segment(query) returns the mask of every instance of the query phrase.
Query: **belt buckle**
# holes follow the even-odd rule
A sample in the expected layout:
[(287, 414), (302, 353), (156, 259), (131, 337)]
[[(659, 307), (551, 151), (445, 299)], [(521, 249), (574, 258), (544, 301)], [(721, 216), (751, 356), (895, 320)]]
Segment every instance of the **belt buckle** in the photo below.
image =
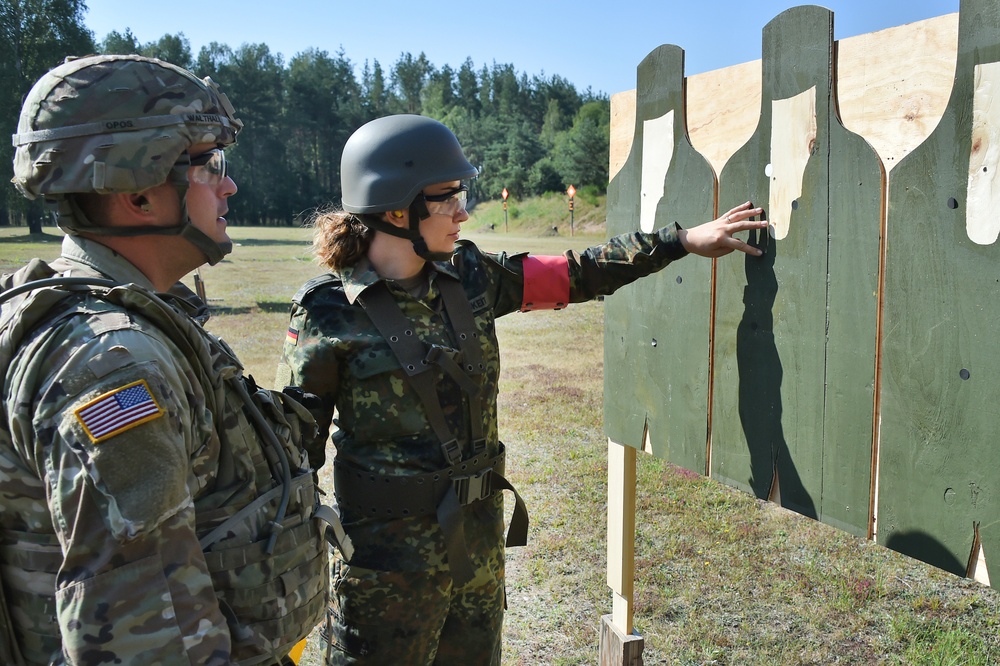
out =
[(467, 476), (457, 477), (453, 479), (453, 485), (461, 505), (467, 505), (473, 502), (488, 498), (492, 493), (492, 468), (486, 468), (473, 475)]

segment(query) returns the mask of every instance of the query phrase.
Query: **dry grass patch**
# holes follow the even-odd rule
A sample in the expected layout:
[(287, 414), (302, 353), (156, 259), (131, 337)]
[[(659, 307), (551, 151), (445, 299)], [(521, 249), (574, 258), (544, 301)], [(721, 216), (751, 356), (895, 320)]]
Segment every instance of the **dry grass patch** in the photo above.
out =
[[(810, 664), (1000, 665), (1000, 594), (977, 583), (958, 578), (643, 454), (638, 462), (635, 627), (645, 638), (644, 664), (755, 666)], [(508, 551), (508, 609), (504, 640), (504, 666), (546, 664), (596, 664), (600, 616), (611, 611), (611, 595), (606, 585), (606, 440), (603, 434), (603, 303), (575, 305), (565, 311), (510, 315), (498, 321), (503, 363), (500, 402), (500, 432), (509, 449), (508, 474), (526, 500), (532, 520), (528, 546)], [(202, 270), (211, 303), (218, 310), (208, 327), (226, 339), (259, 382), (270, 385), (287, 324), (287, 302), (303, 282), (321, 271), (308, 259), (308, 230), (238, 228), (231, 230), (240, 247), (221, 265)], [(549, 238), (473, 232), (470, 236), (486, 249), (551, 253), (596, 243), (597, 237)], [(35, 255), (53, 259), (58, 253), (57, 235), (41, 243), (2, 242), (19, 231), (0, 229), (0, 265), (5, 271)], [(316, 635), (312, 637), (303, 666), (320, 665)], [(329, 487), (329, 470), (322, 470), (321, 481)]]

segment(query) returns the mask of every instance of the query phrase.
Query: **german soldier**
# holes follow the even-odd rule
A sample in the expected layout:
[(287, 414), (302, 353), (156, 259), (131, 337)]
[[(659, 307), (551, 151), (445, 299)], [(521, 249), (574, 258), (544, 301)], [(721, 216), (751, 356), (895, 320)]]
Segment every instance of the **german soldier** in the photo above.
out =
[[(328, 273), (308, 282), (295, 297), (277, 384), (298, 386), (318, 395), (324, 409), (317, 412), (321, 435), (310, 449), (314, 465), (323, 464), (325, 438), (333, 424), (335, 494), (355, 550), (352, 558), (339, 551), (334, 561), (327, 664), (499, 664), (504, 603), (503, 490), (514, 490), (504, 477), (504, 452), (497, 430), (497, 394), (500, 360), (494, 320), (514, 311), (560, 308), (607, 294), (690, 253), (717, 257), (736, 250), (756, 255), (760, 251), (733, 237), (735, 231), (764, 228), (767, 222), (750, 220), (762, 212), (747, 202), (717, 220), (686, 230), (674, 225), (653, 233), (625, 234), (584, 252), (552, 257), (484, 252), (458, 236), (466, 213), (467, 180), (478, 175), (450, 129), (435, 120), (409, 114), (376, 119), (357, 130), (346, 143), (341, 166), (343, 210), (318, 217), (313, 247)], [(528, 513), (515, 492), (515, 506), (506, 545), (525, 543)]]

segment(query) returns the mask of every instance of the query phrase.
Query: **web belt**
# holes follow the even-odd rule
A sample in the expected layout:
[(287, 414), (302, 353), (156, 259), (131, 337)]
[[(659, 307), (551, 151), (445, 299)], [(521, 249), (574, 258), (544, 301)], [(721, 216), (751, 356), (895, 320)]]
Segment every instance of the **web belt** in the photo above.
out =
[(501, 443), (501, 452), (490, 459), (483, 453), (445, 469), (413, 475), (381, 474), (338, 459), (334, 463), (334, 487), (338, 504), (368, 518), (395, 519), (436, 514), (445, 536), (451, 571), (456, 583), (462, 584), (472, 579), (474, 572), (465, 546), (462, 507), (490, 497), (496, 492), (508, 490), (515, 494), (515, 507), (504, 544), (508, 547), (521, 546), (527, 543), (528, 515), (523, 500), (503, 474), (505, 466), (505, 451)]

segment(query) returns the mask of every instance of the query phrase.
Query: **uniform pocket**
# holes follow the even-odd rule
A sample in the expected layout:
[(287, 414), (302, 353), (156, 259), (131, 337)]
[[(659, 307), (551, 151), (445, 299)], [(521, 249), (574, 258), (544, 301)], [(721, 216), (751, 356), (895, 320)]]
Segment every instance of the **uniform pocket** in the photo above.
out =
[[(60, 616), (73, 620), (62, 624), (68, 629), (62, 635), (64, 653), (69, 663), (91, 663), (99, 651), (124, 663), (156, 663), (189, 664), (189, 657), (176, 651), (184, 642), (175, 619), (180, 610), (165, 601), (171, 598), (171, 592), (163, 574), (161, 560), (156, 557), (148, 557), (63, 588), (56, 593)], [(152, 607), (148, 600), (156, 600)]]
[(452, 579), (448, 573), (425, 571), (387, 572), (348, 565), (337, 558), (332, 575), (332, 595), (326, 633), (335, 649), (352, 656), (370, 658), (372, 664), (430, 664), (440, 632), (448, 613)]

